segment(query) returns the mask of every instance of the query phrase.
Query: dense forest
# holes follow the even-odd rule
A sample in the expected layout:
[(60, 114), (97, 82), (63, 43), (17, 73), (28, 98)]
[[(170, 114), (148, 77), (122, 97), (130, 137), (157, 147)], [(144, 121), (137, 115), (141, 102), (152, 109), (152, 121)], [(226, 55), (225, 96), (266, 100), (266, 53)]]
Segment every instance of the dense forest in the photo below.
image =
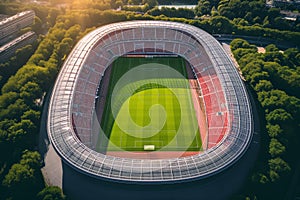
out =
[(299, 49), (291, 48), (281, 51), (275, 45), (271, 44), (265, 47), (265, 52), (261, 53), (257, 51), (257, 47), (248, 43), (247, 41), (240, 39), (236, 39), (231, 42), (231, 49), (238, 62), (243, 75), (250, 87), (252, 95), (255, 97), (257, 106), (259, 107), (261, 123), (261, 148), (258, 160), (245, 188), (245, 194), (254, 199), (282, 199), (287, 198), (286, 192), (290, 186), (290, 182), (300, 163), (298, 159), (297, 152), (299, 152), (300, 136), (297, 132), (299, 128), (300, 115), (300, 97), (299, 93), (300, 89), (300, 53)]
[[(143, 19), (176, 21), (193, 25), (203, 29), (210, 33), (221, 34), (256, 36), (263, 38), (272, 39), (276, 42), (283, 42), (288, 41), (296, 47), (300, 45), (300, 28), (299, 21), (289, 21), (282, 18), (279, 8), (266, 7), (264, 1), (258, 0), (252, 1), (230, 0), (199, 0), (195, 10), (185, 9), (159, 9), (155, 6), (163, 2), (152, 0), (81, 0), (69, 1), (48, 0), (49, 4), (22, 3), (11, 0), (7, 0), (0, 4), (0, 13), (10, 15), (29, 9), (34, 10), (36, 14), (35, 24), (30, 28), (38, 33), (39, 37), (36, 43), (24, 47), (18, 50), (10, 60), (0, 63), (0, 159), (0, 194), (3, 199), (66, 199), (59, 188), (45, 185), (40, 169), (43, 165), (43, 158), (37, 151), (40, 120), (43, 104), (43, 100), (49, 92), (64, 61), (78, 40), (88, 32), (102, 25), (121, 21)], [(232, 198), (243, 199), (282, 199), (286, 192), (297, 165), (297, 155), (300, 138), (296, 133), (299, 128), (300, 102), (299, 98), (300, 76), (300, 54), (298, 48), (280, 49), (274, 45), (267, 45), (265, 53), (257, 53), (257, 47), (244, 40), (238, 39), (232, 41), (231, 46), (232, 51), (240, 66), (243, 74), (259, 107), (262, 124), (262, 145), (258, 160), (241, 194), (237, 194)], [(162, 1), (167, 4), (175, 1)], [(56, 3), (64, 3), (60, 7)]]

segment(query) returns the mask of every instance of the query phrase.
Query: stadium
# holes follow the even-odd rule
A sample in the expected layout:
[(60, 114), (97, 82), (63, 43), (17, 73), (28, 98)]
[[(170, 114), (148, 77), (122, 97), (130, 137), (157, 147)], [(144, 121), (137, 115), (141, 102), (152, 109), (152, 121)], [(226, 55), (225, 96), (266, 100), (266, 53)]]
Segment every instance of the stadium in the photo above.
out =
[[(251, 106), (245, 86), (232, 62), (217, 40), (203, 30), (190, 25), (173, 22), (155, 21), (131, 21), (106, 25), (93, 31), (80, 40), (66, 60), (60, 72), (53, 90), (49, 107), (47, 128), (50, 141), (57, 152), (65, 162), (78, 171), (90, 176), (102, 179), (130, 183), (167, 183), (202, 179), (223, 171), (239, 160), (249, 146), (254, 130)], [(160, 103), (164, 106), (155, 106)]]

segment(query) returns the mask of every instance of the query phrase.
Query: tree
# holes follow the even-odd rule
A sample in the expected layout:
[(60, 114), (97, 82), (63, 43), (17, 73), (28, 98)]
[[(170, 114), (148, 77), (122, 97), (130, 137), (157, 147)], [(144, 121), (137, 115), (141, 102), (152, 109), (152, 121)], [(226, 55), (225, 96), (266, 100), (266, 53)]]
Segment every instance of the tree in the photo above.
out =
[(154, 16), (158, 16), (163, 15), (169, 17), (187, 18), (194, 18), (195, 16), (194, 12), (190, 9), (180, 8), (179, 9), (163, 7), (160, 9), (157, 7), (154, 8), (148, 11), (147, 11), (146, 15), (147, 14)]
[(38, 152), (24, 151), (21, 159), (19, 163), (13, 164), (9, 171), (5, 176), (2, 184), (8, 191), (9, 195), (15, 199), (34, 199), (37, 193), (41, 189), (42, 183), (41, 185), (42, 179), (40, 173), (41, 162), (41, 158)]
[(217, 10), (215, 6), (213, 6), (211, 10), (211, 16), (215, 16), (219, 15)]
[(73, 26), (68, 29), (65, 34), (65, 38), (63, 39), (67, 38), (71, 38), (72, 40), (76, 40), (77, 36), (80, 34), (81, 30), (81, 26), (78, 24), (77, 24)]
[(284, 160), (279, 157), (273, 159), (270, 159), (268, 162), (270, 170), (270, 177), (272, 181), (273, 182), (274, 182), (280, 178), (280, 174), (283, 175), (287, 173), (291, 170), (290, 166)]
[(31, 121), (36, 125), (40, 123), (40, 111), (36, 111), (31, 109), (26, 111), (25, 111), (23, 115), (21, 117), (22, 120), (29, 120)]
[(248, 77), (251, 79), (248, 80), (247, 78), (248, 81), (250, 80), (250, 83), (254, 85), (258, 84), (260, 82), (258, 81), (268, 80), (269, 78), (269, 74), (266, 72), (265, 71), (261, 72), (254, 73), (250, 76), (247, 76), (248, 79)]
[[(268, 144), (268, 148), (262, 148), (261, 153), (263, 155), (259, 159), (259, 163), (256, 167), (250, 183), (251, 193), (255, 191), (261, 199), (273, 199), (283, 194), (281, 191), (270, 192), (278, 186), (282, 187), (285, 180), (281, 177), (286, 177), (291, 169), (288, 163), (278, 156), (284, 156), (291, 163), (297, 162), (297, 152), (299, 145), (299, 135), (297, 131), (299, 127), (300, 102), (299, 98), (295, 97), (299, 93), (299, 89), (294, 89), (298, 83), (297, 73), (295, 69), (297, 65), (294, 64), (298, 62), (288, 57), (297, 57), (298, 53), (297, 49), (288, 50), (286, 54), (282, 52), (274, 45), (269, 45), (265, 54), (250, 52), (248, 53), (244, 51), (249, 44), (241, 40), (235, 41), (235, 39), (232, 43), (233, 52), (237, 59), (243, 74), (247, 81), (250, 81), (250, 85), (256, 92), (259, 101), (265, 114), (265, 118), (261, 118), (262, 126), (265, 125), (268, 135), (262, 135), (264, 141)], [(267, 162), (269, 169), (263, 168)], [(265, 155), (265, 149), (270, 155)], [(282, 191), (287, 191), (285, 186)], [(284, 145), (289, 145), (288, 148)], [(295, 91), (291, 90), (292, 87)], [(259, 27), (257, 30), (260, 31)]]
[[(5, 120), (0, 121), (0, 148), (5, 146), (2, 144), (5, 143), (8, 141), (9, 132), (8, 129), (15, 124), (15, 120), (7, 119), (3, 119)], [(5, 152), (0, 152), (3, 153)]]
[(32, 26), (32, 30), (38, 34), (42, 34), (43, 32), (43, 27), (42, 29), (43, 25), (42, 27), (43, 24), (41, 20), (38, 16), (35, 16), (34, 20), (34, 24)]
[(230, 44), (230, 47), (232, 51), (233, 51), (239, 48), (247, 48), (254, 49), (258, 50), (257, 49), (254, 45), (250, 45), (247, 41), (243, 39), (238, 38), (233, 40), (232, 40)]
[(273, 137), (278, 137), (283, 131), (280, 126), (281, 125), (275, 124), (275, 125), (268, 123), (266, 127), (268, 132), (269, 136), (275, 138)]
[(123, 1), (121, 0), (117, 0), (115, 4), (117, 9), (118, 8), (119, 8), (123, 6)]
[(123, 6), (123, 1), (119, 0), (111, 0), (110, 2), (111, 8), (116, 9)]
[(17, 99), (14, 103), (10, 104), (7, 108), (0, 110), (0, 120), (6, 119), (4, 118), (11, 119), (20, 120), (21, 115), (26, 111), (30, 109), (29, 108), (26, 104), (23, 99)]
[(272, 157), (278, 156), (282, 155), (285, 151), (285, 146), (282, 145), (277, 139), (273, 138), (272, 138), (269, 145), (269, 152)]
[(62, 191), (59, 187), (55, 186), (49, 186), (45, 187), (42, 191), (40, 191), (37, 195), (38, 200), (65, 200), (66, 198)]
[(24, 99), (24, 100), (27, 104), (28, 105), (32, 105), (34, 104), (36, 100), (41, 98), (43, 93), (40, 87), (37, 83), (29, 81), (22, 87), (21, 86), (20, 93), (20, 97)]
[(210, 19), (210, 23), (213, 28), (213, 33), (232, 33), (234, 25), (228, 18), (221, 16), (215, 16)]
[(287, 95), (284, 91), (280, 90), (272, 90), (268, 92), (264, 91), (262, 92), (258, 92), (258, 100), (259, 100), (261, 104), (265, 109), (274, 110), (278, 108), (283, 108), (294, 117), (298, 117), (298, 115), (300, 107), (300, 101), (298, 98), (291, 96)]
[(29, 120), (28, 119), (24, 119), (17, 123), (14, 123), (8, 130), (9, 132), (8, 139), (13, 142), (19, 147), (27, 148), (31, 146), (35, 143), (34, 138), (34, 137), (37, 132), (37, 128), (35, 124)]
[(266, 117), (267, 122), (274, 124), (278, 123), (280, 124), (284, 124), (288, 122), (286, 121), (291, 121), (293, 119), (291, 114), (289, 113), (285, 110), (281, 108), (277, 109), (276, 109), (267, 114)]
[(274, 19), (274, 23), (272, 24), (273, 28), (281, 30), (290, 30), (291, 28), (288, 22), (280, 16), (279, 16), (275, 18)]
[(24, 165), (28, 165), (31, 168), (35, 170), (41, 169), (39, 168), (42, 166), (41, 163), (42, 161), (41, 156), (37, 151), (33, 151), (25, 150), (22, 155), (20, 162), (20, 164)]
[(47, 19), (46, 17), (47, 23), (47, 25), (50, 27), (54, 25), (57, 18), (57, 17), (61, 12), (59, 9), (55, 8), (50, 8), (48, 12)]
[(275, 46), (277, 45), (271, 44), (267, 45), (265, 48), (266, 52), (277, 52), (280, 50)]
[(253, 182), (257, 183), (264, 184), (268, 183), (269, 181), (268, 177), (264, 174), (262, 173), (255, 173), (251, 178)]
[(197, 6), (195, 8), (195, 12), (197, 16), (207, 15), (211, 14), (211, 10), (212, 8), (210, 2), (211, 1), (205, 0), (199, 0)]
[[(250, 48), (251, 49), (240, 48), (242, 49), (240, 50), (245, 50), (245, 51), (242, 55), (239, 55), (242, 57), (237, 57), (237, 59), (240, 58), (238, 61), (239, 65), (243, 72), (245, 66), (249, 63), (251, 62), (264, 63), (264, 61), (261, 54), (257, 52), (257, 50)], [(238, 52), (240, 49), (236, 49), (233, 53)], [(246, 52), (247, 51), (248, 51), (248, 55)], [(234, 55), (235, 57), (235, 54)], [(264, 67), (264, 64), (263, 65)]]
[(6, 108), (11, 104), (15, 102), (18, 98), (19, 97), (18, 93), (14, 92), (7, 92), (9, 93), (5, 93), (1, 95), (0, 96), (0, 109), (4, 109)]
[(300, 53), (298, 49), (296, 48), (290, 48), (284, 51), (284, 55), (286, 56), (289, 61), (291, 61), (294, 65), (295, 66), (299, 66), (300, 64)]
[(254, 88), (256, 92), (267, 91), (269, 91), (273, 89), (273, 86), (271, 82), (267, 80), (259, 80), (259, 81), (255, 86)]
[(35, 83), (38, 84), (42, 91), (46, 91), (49, 86), (48, 74), (47, 71), (48, 69), (44, 67), (40, 67), (35, 65), (28, 65), (28, 64), (24, 66), (14, 75), (8, 81), (2, 88), (2, 93), (4, 93), (12, 91), (19, 92), (20, 88), (30, 81)]
[(288, 64), (288, 61), (284, 55), (284, 54), (278, 51), (276, 51), (276, 47), (269, 47), (267, 52), (263, 54), (264, 56), (264, 60), (267, 62), (275, 62), (281, 65), (285, 65)]
[(300, 74), (298, 69), (298, 71), (290, 68), (287, 66), (283, 66), (279, 68), (278, 69), (277, 77), (279, 74), (279, 78), (283, 80), (279, 80), (278, 82), (283, 84), (287, 86), (288, 85), (296, 89), (295, 93), (297, 97), (298, 96), (296, 91), (299, 91), (300, 87)]
[(234, 18), (233, 21), (236, 25), (241, 26), (248, 26), (249, 24), (249, 22), (242, 18)]
[(70, 52), (73, 44), (73, 40), (70, 38), (64, 38), (58, 46), (57, 52), (57, 56), (60, 58), (62, 58), (66, 56), (66, 54)]
[(271, 26), (269, 21), (269, 17), (267, 16), (266, 16), (263, 21), (263, 24), (262, 24), (264, 28), (270, 28)]
[(27, 45), (16, 50), (14, 56), (12, 56), (9, 60), (2, 64), (0, 60), (0, 76), (2, 77), (0, 81), (0, 88), (6, 83), (10, 76), (11, 76), (17, 72), (20, 67), (21, 67), (25, 64), (32, 54), (35, 48), (35, 43), (32, 45)]
[(143, 0), (142, 3), (142, 4), (146, 5), (144, 4), (148, 4), (150, 9), (158, 5), (158, 4), (157, 0)]
[(232, 13), (232, 10), (228, 7), (223, 6), (219, 6), (218, 9), (218, 11), (220, 15), (225, 17), (229, 19), (233, 19), (235, 15), (233, 11)]
[[(255, 75), (256, 74), (264, 73), (264, 76), (268, 77), (268, 73), (267, 73), (263, 71), (262, 71), (264, 64), (265, 63), (260, 60), (255, 60), (253, 61), (248, 63), (243, 67), (242, 68), (242, 73), (243, 71), (245, 78), (249, 81), (253, 79), (251, 77)], [(241, 49), (237, 49), (236, 51), (240, 50)], [(246, 54), (248, 53), (244, 54), (244, 55), (248, 55)]]
[(265, 62), (263, 69), (269, 73), (270, 75), (274, 77), (275, 75), (276, 77), (277, 70), (282, 66), (276, 62)]
[(36, 53), (32, 55), (30, 59), (30, 63), (37, 65), (40, 65), (40, 61), (43, 60), (45, 60), (46, 59), (44, 55), (41, 53), (37, 53), (36, 51)]
[(142, 3), (142, 0), (128, 0), (128, 4), (131, 5), (138, 5)]
[(271, 21), (272, 19), (271, 23), (275, 22), (272, 20), (279, 16), (281, 16), (280, 11), (280, 9), (276, 8), (270, 8), (268, 11), (268, 16)]
[(280, 178), (279, 174), (275, 171), (274, 170), (270, 170), (269, 173), (270, 178), (272, 182), (275, 182), (280, 179)]
[(278, 172), (287, 172), (291, 170), (291, 169), (287, 163), (282, 159), (279, 157), (272, 159), (269, 160), (269, 165), (270, 169)]
[[(52, 40), (49, 35), (49, 37), (44, 38), (42, 42), (39, 45), (36, 51), (33, 56), (34, 56), (29, 59), (29, 63), (27, 64), (32, 64), (39, 65), (39, 62), (40, 60), (35, 58), (35, 57), (38, 53), (39, 55), (38, 57), (42, 58), (40, 59), (42, 60), (48, 60), (51, 55), (54, 48), (54, 41), (56, 40)], [(55, 34), (51, 32), (51, 36), (53, 34)]]
[(3, 185), (6, 187), (10, 188), (14, 188), (15, 186), (16, 190), (18, 187), (23, 188), (27, 188), (33, 181), (34, 183), (34, 170), (29, 167), (30, 166), (24, 165), (17, 163), (12, 166), (8, 173), (5, 177), (3, 181)]

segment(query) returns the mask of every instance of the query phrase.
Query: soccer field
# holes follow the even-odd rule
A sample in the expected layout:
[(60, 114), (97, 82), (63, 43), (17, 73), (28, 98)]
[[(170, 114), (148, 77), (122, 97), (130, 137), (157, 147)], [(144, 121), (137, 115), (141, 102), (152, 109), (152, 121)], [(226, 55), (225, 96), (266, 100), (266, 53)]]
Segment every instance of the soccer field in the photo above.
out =
[[(120, 57), (112, 65), (112, 69), (104, 113), (102, 118), (101, 125), (103, 131), (98, 139), (97, 148), (98, 151), (143, 151), (150, 146), (155, 150), (166, 151), (200, 151), (202, 146), (200, 134), (188, 79), (184, 59), (177, 57), (167, 57), (141, 58), (132, 57), (126, 58)], [(143, 79), (127, 80), (125, 84), (114, 93), (115, 86), (123, 75), (130, 72), (134, 68), (141, 68), (146, 73), (152, 73), (157, 76), (150, 79)], [(163, 77), (162, 73), (161, 65), (165, 65), (175, 71), (182, 76), (172, 76), (172, 73), (167, 73), (166, 77)], [(151, 72), (148, 70), (151, 66)], [(148, 65), (142, 65), (151, 63)]]

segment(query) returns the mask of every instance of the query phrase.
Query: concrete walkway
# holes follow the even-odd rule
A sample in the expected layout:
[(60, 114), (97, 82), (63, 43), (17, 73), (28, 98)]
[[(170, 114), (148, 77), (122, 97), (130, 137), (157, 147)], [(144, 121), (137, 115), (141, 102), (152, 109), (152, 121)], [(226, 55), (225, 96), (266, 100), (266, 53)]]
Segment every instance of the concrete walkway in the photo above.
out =
[(47, 185), (56, 186), (62, 188), (62, 179), (63, 175), (61, 159), (57, 154), (54, 149), (52, 145), (50, 143), (48, 151), (44, 159), (45, 165), (41, 170), (44, 177), (44, 179)]
[(44, 160), (44, 166), (41, 170), (44, 178), (45, 183), (50, 186), (57, 186), (61, 188), (62, 188), (63, 183), (62, 182), (63, 176), (62, 163), (61, 159), (56, 152), (53, 147), (52, 144), (50, 144), (47, 132), (47, 122), (48, 110), (49, 102), (52, 90), (51, 89), (44, 100), (43, 109), (42, 113), (41, 120), (39, 143), (39, 151), (42, 156)]

